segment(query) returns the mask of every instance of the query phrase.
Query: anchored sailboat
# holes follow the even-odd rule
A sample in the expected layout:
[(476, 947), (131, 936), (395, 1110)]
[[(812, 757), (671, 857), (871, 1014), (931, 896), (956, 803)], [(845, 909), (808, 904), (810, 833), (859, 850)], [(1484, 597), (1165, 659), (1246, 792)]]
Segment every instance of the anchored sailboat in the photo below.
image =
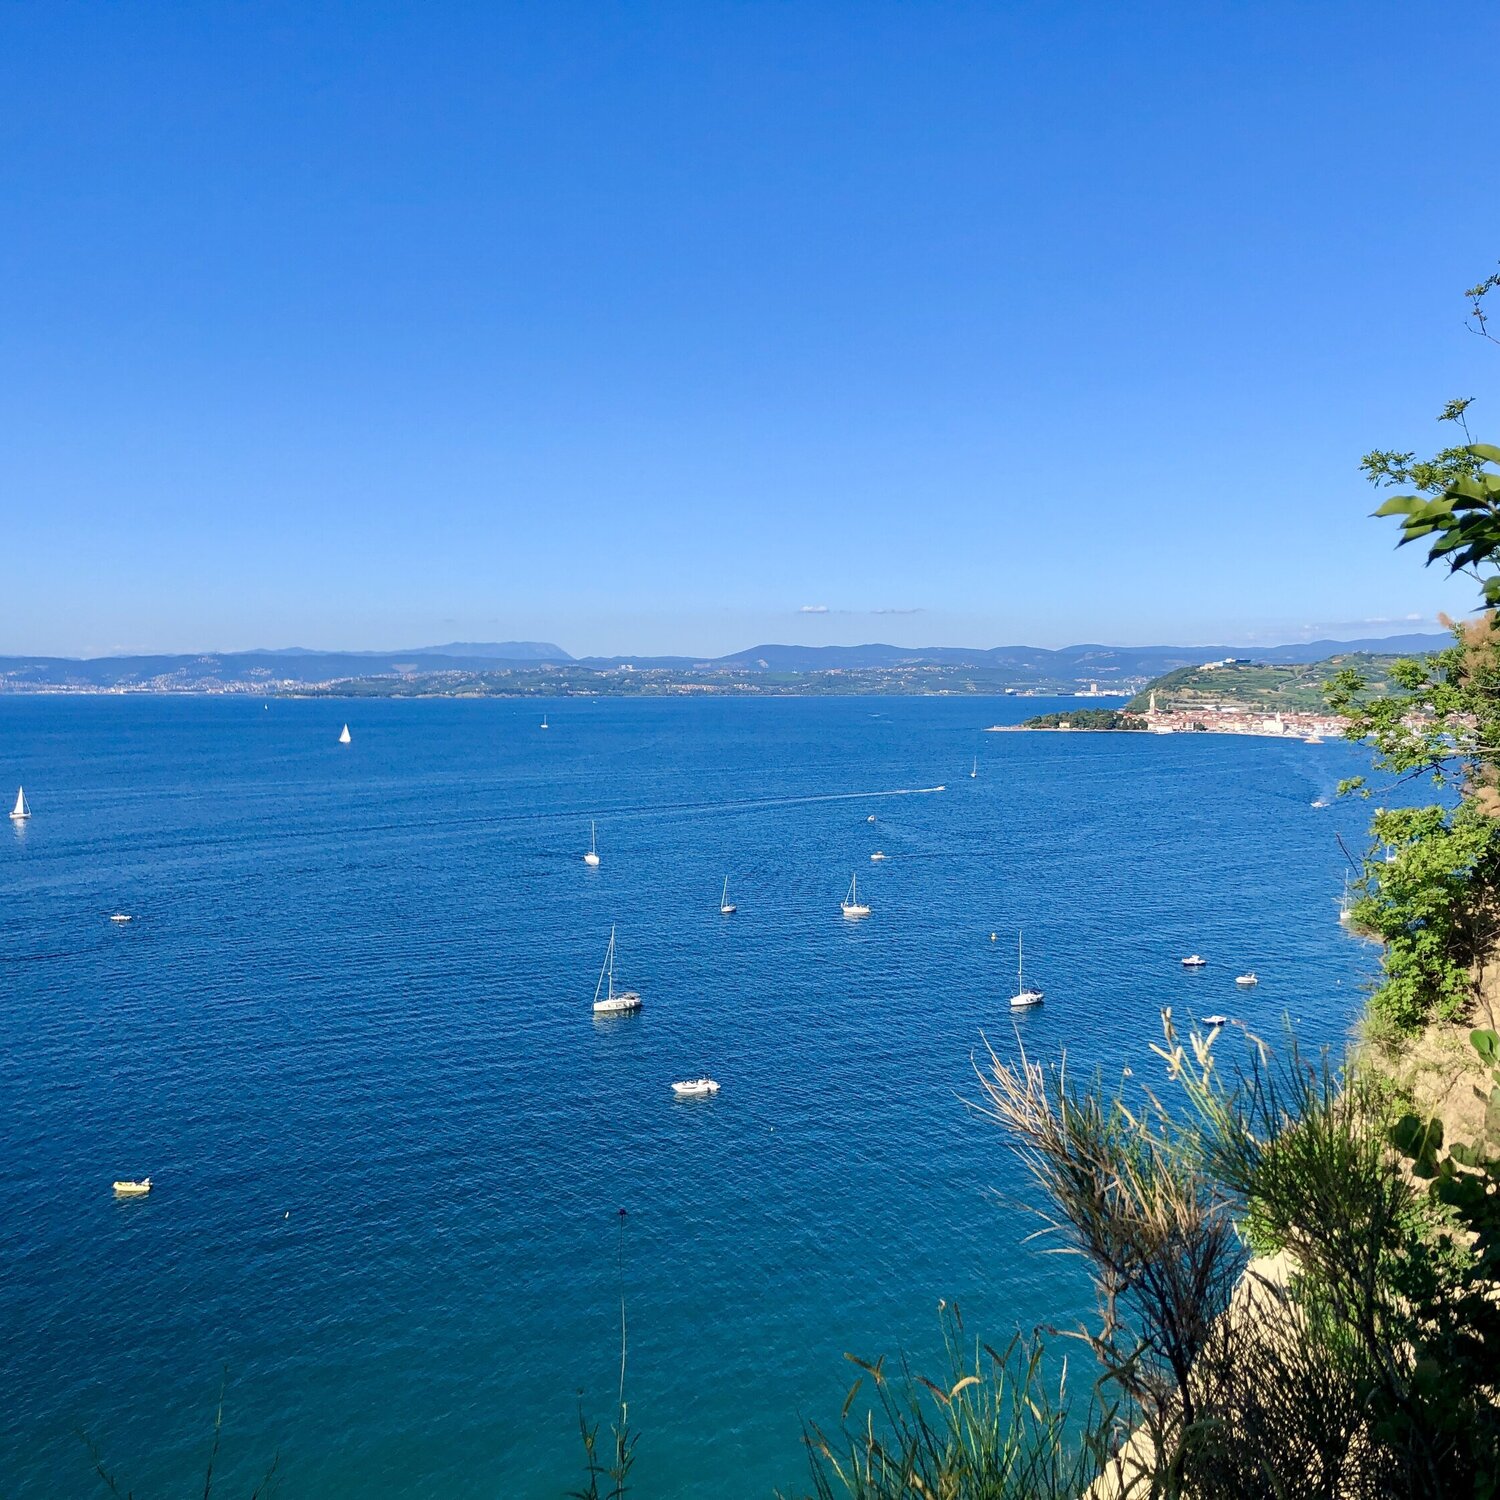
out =
[(971, 779), (977, 778), (977, 755), (974, 759), (973, 765), (971, 769)]
[(583, 857), (586, 864), (595, 867), (599, 866), (600, 858), (597, 849), (595, 823), (591, 819), (591, 839), (590, 848)]
[(851, 876), (851, 882), (848, 892), (841, 905), (842, 914), (847, 918), (861, 918), (869, 915), (871, 910), (870, 906), (859, 901), (857, 890), (857, 876)]
[(30, 818), (31, 814), (24, 795), (24, 788), (19, 788), (14, 808), (10, 814), (11, 821), (22, 822)]
[(1042, 990), (1027, 988), (1024, 983), (1023, 962), (1023, 935), (1018, 929), (1018, 991), (1011, 997), (1010, 1006), (1014, 1009), (1030, 1008), (1043, 1003), (1044, 997)]
[(728, 901), (727, 890), (727, 876), (726, 874), (721, 895), (721, 904), (719, 909), (721, 914), (726, 915), (735, 913), (737, 909), (736, 905)]
[(616, 992), (614, 975), (615, 941), (615, 928), (612, 924), (609, 943), (593, 1001), (593, 1011), (595, 1015), (620, 1015), (638, 1011), (642, 1005), (642, 999), (638, 993), (629, 990)]

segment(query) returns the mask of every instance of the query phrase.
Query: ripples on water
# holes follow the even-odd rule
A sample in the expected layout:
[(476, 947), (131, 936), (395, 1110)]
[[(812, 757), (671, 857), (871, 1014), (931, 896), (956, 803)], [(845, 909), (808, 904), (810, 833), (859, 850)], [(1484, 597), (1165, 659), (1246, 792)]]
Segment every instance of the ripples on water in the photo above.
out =
[[(614, 1223), (626, 1207), (631, 1399), (642, 1495), (760, 1497), (803, 1479), (799, 1417), (834, 1418), (851, 1375), (842, 1352), (933, 1351), (938, 1298), (957, 1299), (971, 1331), (993, 1338), (1088, 1306), (1079, 1268), (1026, 1242), (1025, 1187), (994, 1129), (965, 1111), (982, 1031), (1002, 1054), (1068, 1050), (1074, 1067), (1148, 1067), (1161, 1006), (1232, 1013), (1273, 1036), (1285, 1011), (1316, 1041), (1343, 1037), (1373, 955), (1338, 929), (1339, 831), (1358, 849), (1367, 807), (1310, 808), (1360, 762), (1354, 748), (1193, 736), (983, 735), (983, 725), (1056, 706), (1035, 700), (562, 701), (547, 707), (509, 703), (0, 698), (0, 791), (24, 780), (35, 817), (0, 840), (0, 1128), (9, 1209), (0, 1225), (0, 1491), (14, 1498), (90, 1493), (84, 1427), (138, 1493), (163, 1493), (201, 1474), (221, 1366), (230, 1367), (222, 1476), (245, 1489), (279, 1450), (282, 1493), (295, 1497), (558, 1496), (577, 1480), (577, 1393), (607, 1422), (619, 1349)], [(619, 977), (645, 996), (640, 1016), (596, 1024), (588, 1008), (611, 921), (619, 924)], [(1011, 1021), (1016, 926), (1046, 1006)], [(717, 1099), (675, 1102), (668, 1084), (706, 1070), (724, 1084)], [(149, 1172), (159, 1186), (148, 1200), (115, 1203), (109, 1180)], [(875, 911), (855, 924), (837, 909), (852, 871)], [(602, 867), (581, 862), (596, 818)], [(1176, 963), (1191, 949), (1212, 959), (1199, 975)], [(1262, 983), (1247, 995), (1231, 979), (1251, 966)], [(717, 912), (725, 873), (738, 914)], [(941, 795), (878, 795), (944, 783)]]

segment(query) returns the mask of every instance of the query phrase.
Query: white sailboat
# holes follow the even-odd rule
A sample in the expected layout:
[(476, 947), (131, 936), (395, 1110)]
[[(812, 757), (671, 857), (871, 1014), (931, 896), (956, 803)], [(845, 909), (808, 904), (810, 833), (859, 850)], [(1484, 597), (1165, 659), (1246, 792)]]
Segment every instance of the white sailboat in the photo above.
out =
[(591, 819), (591, 837), (590, 848), (583, 857), (586, 864), (592, 867), (597, 867), (600, 863), (600, 858), (597, 849), (595, 823)]
[(543, 730), (548, 730), (549, 726), (546, 713), (539, 727)]
[(1341, 924), (1348, 924), (1352, 917), (1352, 902), (1350, 893), (1348, 876), (1344, 881), (1344, 890), (1340, 901), (1338, 918)]
[(869, 915), (871, 910), (870, 906), (859, 901), (857, 890), (857, 876), (851, 876), (851, 882), (848, 892), (841, 905), (842, 914), (847, 918), (861, 918)]
[(15, 822), (22, 822), (29, 819), (31, 815), (30, 810), (24, 795), (24, 788), (19, 788), (14, 808), (10, 814), (10, 819)]
[(970, 775), (971, 775), (971, 780), (977, 778), (977, 755), (974, 760)]
[(1018, 991), (1011, 997), (1010, 1004), (1011, 1008), (1016, 1009), (1030, 1008), (1042, 1004), (1044, 999), (1043, 991), (1036, 989), (1028, 989), (1024, 983), (1023, 952), (1023, 934), (1018, 929)]
[(638, 993), (628, 990), (617, 992), (615, 988), (614, 969), (615, 945), (615, 928), (612, 924), (609, 943), (593, 1001), (593, 1011), (595, 1015), (620, 1015), (638, 1011), (642, 1005), (642, 999)]
[(728, 901), (727, 890), (727, 876), (726, 874), (721, 895), (721, 904), (719, 909), (721, 914), (726, 915), (735, 913), (737, 909), (736, 905)]
[(349, 727), (346, 722), (338, 738), (338, 743), (345, 745), (350, 744), (352, 739)]

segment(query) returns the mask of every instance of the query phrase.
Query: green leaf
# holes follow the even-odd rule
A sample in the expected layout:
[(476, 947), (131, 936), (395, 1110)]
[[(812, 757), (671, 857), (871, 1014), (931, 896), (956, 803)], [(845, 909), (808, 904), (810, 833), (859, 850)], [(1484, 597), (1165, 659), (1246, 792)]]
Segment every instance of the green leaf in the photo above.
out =
[(1470, 444), (1465, 451), (1486, 462), (1500, 464), (1500, 448), (1486, 443)]
[(1492, 1066), (1500, 1062), (1500, 1034), (1491, 1029), (1475, 1029), (1470, 1032), (1469, 1040), (1483, 1063)]

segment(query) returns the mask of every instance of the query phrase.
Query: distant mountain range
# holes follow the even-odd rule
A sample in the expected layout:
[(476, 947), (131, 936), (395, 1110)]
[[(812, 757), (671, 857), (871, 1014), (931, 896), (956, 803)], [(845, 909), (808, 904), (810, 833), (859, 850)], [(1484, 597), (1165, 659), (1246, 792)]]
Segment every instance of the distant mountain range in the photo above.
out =
[(84, 659), (38, 656), (0, 656), (0, 691), (45, 688), (205, 691), (329, 683), (350, 679), (574, 670), (579, 676), (620, 671), (682, 673), (795, 674), (949, 668), (983, 670), (987, 683), (999, 680), (1018, 687), (1097, 682), (1102, 690), (1215, 659), (1238, 658), (1273, 664), (1311, 663), (1344, 653), (1408, 654), (1439, 649), (1451, 640), (1446, 634), (1418, 634), (1350, 641), (1325, 640), (1263, 648), (1224, 646), (1115, 646), (1088, 644), (1055, 649), (1023, 646), (907, 648), (883, 644), (851, 646), (762, 645), (718, 658), (626, 656), (576, 658), (552, 643), (529, 641), (489, 643), (459, 642), (387, 652), (329, 652), (300, 648), (204, 654), (118, 656)]

